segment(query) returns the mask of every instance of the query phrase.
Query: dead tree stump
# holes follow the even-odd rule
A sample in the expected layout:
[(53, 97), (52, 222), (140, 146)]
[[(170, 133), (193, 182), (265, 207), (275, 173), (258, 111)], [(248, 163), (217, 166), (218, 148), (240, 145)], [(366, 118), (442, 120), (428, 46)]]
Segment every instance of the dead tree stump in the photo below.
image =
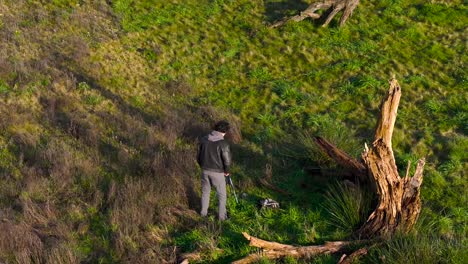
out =
[[(322, 26), (327, 26), (331, 21), (338, 13), (342, 11), (343, 12), (338, 25), (343, 26), (347, 20), (352, 14), (354, 10), (357, 6), (359, 4), (359, 0), (321, 0), (323, 1), (313, 3), (306, 9), (298, 15), (291, 17), (283, 19), (271, 25), (274, 28), (279, 27), (291, 20), (297, 22), (301, 21), (307, 18), (318, 19), (326, 18)], [(326, 10), (323, 14), (316, 13), (321, 10)]]
[(419, 160), (417, 164), (415, 173), (413, 177), (409, 176), (410, 163), (408, 163), (407, 173), (403, 178), (399, 176), (393, 153), (391, 140), (396, 119), (397, 111), (401, 95), (401, 89), (396, 79), (390, 80), (390, 88), (382, 102), (380, 107), (381, 111), (372, 145), (370, 149), (366, 146), (362, 154), (363, 162), (357, 161), (324, 139), (317, 137), (316, 142), (324, 152), (339, 164), (355, 173), (363, 180), (367, 179), (373, 186), (376, 191), (378, 198), (378, 204), (376, 208), (364, 224), (358, 231), (357, 234), (362, 237), (367, 237), (390, 236), (398, 230), (405, 232), (409, 231), (415, 223), (419, 215), (421, 207), (420, 195), (420, 186), (422, 182), (422, 173), (425, 162), (424, 158)]
[(392, 136), (402, 89), (394, 78), (390, 83), (390, 88), (384, 100), (381, 105), (381, 112), (375, 133), (375, 138), (373, 143), (371, 149), (366, 148), (362, 155), (365, 165), (368, 170), (368, 174), (375, 182), (377, 188), (378, 206), (358, 232), (362, 236), (366, 237), (381, 236), (386, 236), (394, 234), (396, 230), (409, 231), (414, 225), (419, 215), (421, 207), (421, 201), (419, 197), (423, 174), (423, 168), (425, 164), (425, 159), (420, 159), (417, 164), (415, 173), (413, 177), (409, 177), (409, 169), (410, 163), (408, 163), (407, 173), (403, 178), (399, 176), (393, 153), (391, 140)]
[[(412, 229), (418, 218), (421, 209), (420, 190), (425, 162), (424, 158), (420, 159), (417, 163), (413, 177), (409, 176), (410, 166), (409, 162), (404, 178), (399, 176), (398, 171), (393, 153), (391, 140), (396, 119), (397, 111), (401, 95), (401, 89), (396, 79), (391, 79), (390, 87), (380, 106), (381, 111), (372, 145), (370, 149), (366, 145), (362, 157), (363, 161), (358, 161), (323, 138), (317, 137), (316, 142), (322, 150), (339, 164), (353, 173), (362, 183), (371, 184), (378, 198), (378, 204), (367, 220), (357, 232), (358, 237), (369, 239), (390, 237), (397, 231), (407, 232)], [(260, 240), (244, 233), (245, 237), (250, 241), (250, 245), (265, 249), (265, 254), (253, 254), (234, 263), (250, 263), (256, 260), (261, 256), (269, 258), (279, 258), (288, 255), (298, 257), (329, 253), (343, 252), (345, 246), (358, 241), (344, 241), (330, 242), (321, 246), (308, 246), (298, 247)], [(347, 263), (356, 258), (367, 253), (367, 248), (362, 248), (341, 261)]]

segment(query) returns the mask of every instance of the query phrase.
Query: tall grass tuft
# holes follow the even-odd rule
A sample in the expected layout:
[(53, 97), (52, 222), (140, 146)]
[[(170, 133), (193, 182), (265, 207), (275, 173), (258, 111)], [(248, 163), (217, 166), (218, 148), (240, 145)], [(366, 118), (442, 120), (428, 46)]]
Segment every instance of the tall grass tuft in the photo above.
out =
[(415, 232), (408, 235), (397, 235), (383, 245), (382, 246), (371, 249), (369, 256), (366, 258), (369, 263), (383, 263), (396, 264), (405, 263), (410, 264), (415, 263), (419, 264), (446, 263), (467, 263), (468, 259), (468, 255), (466, 239), (459, 237), (458, 238), (446, 239), (427, 233), (417, 233)]
[(371, 203), (371, 197), (368, 191), (357, 186), (344, 184), (345, 183), (337, 183), (330, 186), (325, 195), (325, 201), (323, 206), (330, 216), (327, 220), (330, 225), (335, 227), (346, 235), (351, 235), (356, 228), (366, 220), (368, 212), (370, 211)]

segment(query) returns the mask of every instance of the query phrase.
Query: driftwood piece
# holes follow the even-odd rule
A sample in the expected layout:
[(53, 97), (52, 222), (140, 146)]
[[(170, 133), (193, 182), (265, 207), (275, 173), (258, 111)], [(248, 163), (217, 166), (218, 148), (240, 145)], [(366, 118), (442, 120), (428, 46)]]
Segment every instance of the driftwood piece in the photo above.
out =
[[(271, 25), (274, 28), (279, 27), (291, 20), (297, 22), (301, 21), (307, 18), (317, 19), (321, 19), (326, 16), (323, 26), (327, 26), (331, 21), (339, 12), (344, 12), (340, 19), (339, 25), (343, 26), (352, 13), (359, 3), (359, 0), (321, 0), (323, 1), (313, 3), (306, 9), (298, 15), (291, 17), (283, 19)], [(327, 11), (323, 13), (323, 15), (316, 13), (320, 10), (324, 10)]]
[(323, 245), (309, 246), (295, 246), (272, 242), (264, 240), (251, 236), (245, 232), (242, 232), (245, 238), (250, 241), (249, 245), (255, 247), (262, 249), (262, 253), (254, 253), (249, 255), (242, 259), (232, 262), (234, 264), (244, 264), (256, 262), (262, 258), (275, 259), (281, 258), (287, 256), (292, 256), (298, 258), (311, 257), (322, 254), (330, 254), (340, 252), (346, 249), (350, 244), (356, 242), (342, 241), (327, 242)]

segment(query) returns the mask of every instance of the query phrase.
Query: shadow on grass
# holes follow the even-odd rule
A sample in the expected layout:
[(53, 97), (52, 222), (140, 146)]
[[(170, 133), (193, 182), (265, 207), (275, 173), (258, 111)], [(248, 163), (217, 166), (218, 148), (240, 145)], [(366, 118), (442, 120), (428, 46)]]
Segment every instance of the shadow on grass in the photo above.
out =
[(307, 8), (310, 3), (300, 0), (278, 1), (272, 1), (270, 0), (265, 2), (265, 15), (267, 23), (272, 23), (285, 17), (295, 15)]
[(83, 82), (88, 83), (89, 87), (97, 91), (104, 97), (110, 100), (115, 103), (117, 107), (122, 111), (120, 112), (126, 113), (132, 116), (140, 117), (145, 123), (150, 124), (157, 124), (161, 122), (161, 118), (149, 113), (144, 112), (143, 110), (133, 106), (127, 103), (123, 98), (116, 94), (106, 89), (100, 85), (98, 83), (94, 78), (84, 75), (86, 74), (79, 73), (75, 71), (74, 74), (76, 76), (77, 82)]

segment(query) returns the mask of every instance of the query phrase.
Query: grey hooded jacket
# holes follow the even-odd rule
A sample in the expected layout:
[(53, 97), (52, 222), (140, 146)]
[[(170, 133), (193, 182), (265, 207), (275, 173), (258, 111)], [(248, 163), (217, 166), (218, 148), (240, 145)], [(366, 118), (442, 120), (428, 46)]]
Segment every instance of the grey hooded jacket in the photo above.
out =
[(199, 139), (199, 144), (197, 156), (197, 161), (201, 168), (208, 171), (228, 173), (232, 162), (232, 158), (229, 144), (224, 138), (222, 133), (217, 131), (213, 131), (209, 134)]

